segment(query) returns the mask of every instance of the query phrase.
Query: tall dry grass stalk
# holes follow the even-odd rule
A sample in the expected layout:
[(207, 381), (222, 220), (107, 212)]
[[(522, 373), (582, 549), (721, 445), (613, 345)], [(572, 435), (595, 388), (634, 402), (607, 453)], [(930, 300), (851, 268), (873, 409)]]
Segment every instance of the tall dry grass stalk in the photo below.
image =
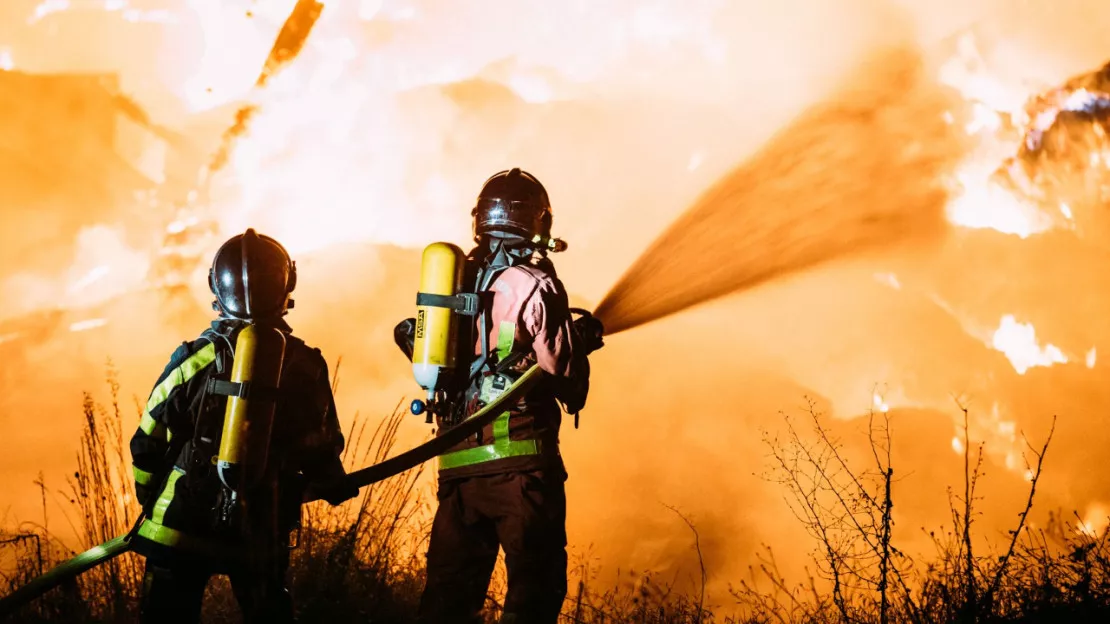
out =
[[(793, 584), (779, 572), (770, 547), (758, 556), (750, 577), (731, 587), (732, 604), (714, 605), (702, 590), (709, 579), (702, 564), (700, 580), (686, 590), (650, 571), (618, 570), (616, 583), (598, 587), (599, 563), (591, 552), (573, 553), (568, 594), (561, 621), (585, 624), (703, 624), (745, 622), (822, 623), (1110, 621), (1110, 551), (1107, 532), (1087, 532), (1058, 512), (1045, 528), (1030, 529), (1027, 521), (1049, 443), (1029, 449), (1029, 469), (1034, 476), (1025, 508), (1008, 540), (988, 551), (971, 551), (978, 471), (969, 438), (963, 497), (953, 498), (953, 526), (933, 533), (936, 553), (929, 561), (914, 561), (898, 548), (891, 515), (893, 420), (887, 415), (873, 415), (868, 427), (873, 463), (854, 466), (819, 414), (812, 411), (803, 418), (804, 429), (788, 419), (785, 439), (768, 436), (779, 478), (816, 542), (820, 577)], [(298, 543), (292, 553), (291, 586), (301, 622), (412, 622), (424, 579), (424, 553), (434, 497), (422, 466), (364, 489), (359, 497), (335, 508), (319, 502), (304, 506)], [(132, 412), (121, 410), (116, 372), (109, 366), (107, 378), (109, 401), (103, 406), (86, 394), (82, 405), (84, 424), (75, 470), (63, 489), (52, 489), (39, 479), (43, 508), (41, 521), (26, 521), (0, 536), (0, 591), (6, 593), (79, 551), (126, 532), (138, 513), (124, 440), (137, 424), (139, 407)], [(130, 554), (87, 573), (24, 608), (12, 622), (134, 622), (143, 560)], [(399, 409), (377, 421), (355, 415), (343, 461), (349, 470), (371, 464), (392, 455), (406, 411)], [(225, 578), (209, 585), (204, 612), (204, 622), (238, 622), (239, 616)], [(502, 564), (490, 588), (485, 621), (496, 623), (506, 580)], [(697, 522), (678, 510), (659, 512), (677, 514), (691, 534), (690, 546), (702, 562)], [(61, 525), (75, 537), (63, 541), (52, 527)], [(338, 365), (333, 388), (338, 391)]]

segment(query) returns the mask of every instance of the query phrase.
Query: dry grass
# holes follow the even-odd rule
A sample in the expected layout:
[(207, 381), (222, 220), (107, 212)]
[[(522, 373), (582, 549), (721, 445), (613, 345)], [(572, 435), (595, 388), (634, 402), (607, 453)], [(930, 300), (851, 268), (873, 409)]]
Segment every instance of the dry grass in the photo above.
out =
[[(970, 439), (962, 495), (953, 498), (953, 527), (933, 534), (937, 554), (929, 561), (913, 561), (896, 546), (891, 527), (891, 424), (884, 414), (873, 418), (868, 431), (875, 465), (851, 465), (817, 413), (810, 411), (800, 427), (793, 418), (785, 418), (785, 437), (766, 437), (774, 459), (771, 474), (782, 483), (800, 520), (815, 538), (817, 573), (802, 583), (790, 583), (778, 570), (769, 546), (757, 559), (750, 577), (731, 587), (732, 604), (706, 608), (704, 567), (700, 586), (685, 594), (649, 572), (620, 571), (613, 586), (597, 588), (598, 562), (589, 553), (572, 558), (564, 621), (581, 623), (708, 624), (715, 622), (929, 622), (1110, 621), (1110, 554), (1105, 533), (1096, 537), (1079, 532), (1058, 513), (1045, 529), (1029, 530), (1023, 513), (1009, 541), (988, 554), (970, 550), (979, 468)], [(434, 497), (419, 468), (364, 489), (361, 496), (337, 508), (317, 502), (303, 507), (303, 526), (292, 559), (290, 580), (301, 622), (412, 622), (423, 581), (427, 530)], [(138, 417), (125, 418), (114, 371), (108, 367), (109, 404), (99, 405), (87, 394), (83, 404), (85, 427), (76, 470), (63, 489), (52, 489), (39, 479), (43, 507), (42, 522), (25, 522), (0, 538), (1, 588), (6, 593), (75, 553), (50, 528), (61, 522), (77, 537), (80, 551), (127, 531), (137, 513), (124, 439)], [(134, 622), (143, 560), (129, 553), (36, 600), (11, 619), (16, 622)], [(403, 409), (377, 421), (355, 416), (343, 461), (351, 468), (369, 465), (393, 453)], [(239, 622), (239, 615), (226, 580), (218, 577), (209, 586), (204, 611), (204, 622)], [(487, 601), (487, 621), (496, 622), (506, 579), (500, 563)], [(1030, 446), (1032, 481), (1025, 513), (1031, 508), (1048, 441), (1038, 449)], [(702, 557), (696, 524), (672, 507), (691, 531), (691, 547)]]

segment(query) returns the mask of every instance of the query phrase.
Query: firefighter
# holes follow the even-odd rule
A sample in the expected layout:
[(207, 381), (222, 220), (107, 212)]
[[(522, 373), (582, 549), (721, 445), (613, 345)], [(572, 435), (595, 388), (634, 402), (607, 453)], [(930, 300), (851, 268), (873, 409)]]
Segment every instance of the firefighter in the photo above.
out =
[[(587, 400), (590, 370), (587, 356), (602, 345), (600, 323), (588, 314), (574, 321), (566, 292), (547, 254), (566, 245), (551, 237), (552, 213), (546, 190), (534, 176), (517, 168), (495, 174), (485, 182), (472, 212), (475, 247), (467, 256), (463, 276), (464, 291), (479, 294), (480, 312), (459, 332), (466, 351), (461, 397), (456, 398), (458, 409), (435, 413), (439, 431), (463, 420), (492, 398), (481, 394), (491, 376), (513, 377), (537, 362), (548, 375), (521, 401), (479, 434), (439, 457), (438, 503), (427, 554), (427, 578), (419, 609), (419, 622), (479, 622), (499, 548), (504, 549), (508, 583), (501, 622), (555, 623), (567, 592), (565, 469), (558, 447), (563, 410), (576, 416)], [(394, 331), (399, 348), (412, 359), (415, 319), (405, 319)]]
[[(310, 481), (333, 506), (356, 496), (358, 490), (341, 482), (345, 472), (339, 457), (344, 445), (331, 389), (327, 364), (320, 352), (293, 336), (283, 317), (292, 305), (290, 295), (296, 284), (296, 266), (279, 242), (250, 230), (227, 241), (216, 253), (208, 278), (219, 317), (199, 337), (178, 347), (155, 385), (130, 443), (137, 494), (146, 515), (134, 538), (135, 550), (147, 558), (141, 600), (141, 621), (148, 623), (198, 623), (205, 587), (212, 574), (227, 574), (246, 622), (293, 622), (292, 602), (285, 583), (291, 542), (299, 525), (302, 488)], [(255, 468), (258, 484), (249, 484), (240, 467), (223, 460), (242, 456), (230, 452), (250, 428), (223, 428), (232, 403), (270, 417), (268, 439), (262, 439), (264, 460)], [(276, 388), (231, 378), (253, 367), (253, 371), (273, 370)], [(253, 431), (266, 429), (252, 422)]]

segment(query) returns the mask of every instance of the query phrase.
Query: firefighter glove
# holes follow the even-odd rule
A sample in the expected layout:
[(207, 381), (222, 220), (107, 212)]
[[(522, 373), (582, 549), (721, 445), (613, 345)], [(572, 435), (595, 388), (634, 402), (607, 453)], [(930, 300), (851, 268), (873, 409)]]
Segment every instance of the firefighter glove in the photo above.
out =
[(579, 344), (583, 347), (587, 355), (599, 349), (604, 346), (603, 336), (604, 334), (604, 327), (600, 320), (588, 313), (584, 313), (572, 323), (579, 340)]

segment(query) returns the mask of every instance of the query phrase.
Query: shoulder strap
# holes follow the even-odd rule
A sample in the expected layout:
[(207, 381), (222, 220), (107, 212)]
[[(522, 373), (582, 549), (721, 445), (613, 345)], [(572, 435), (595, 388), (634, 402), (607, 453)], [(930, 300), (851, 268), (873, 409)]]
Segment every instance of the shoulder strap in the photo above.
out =
[(216, 358), (214, 363), (216, 368), (215, 374), (210, 373), (207, 380), (192, 406), (194, 425), (191, 437), (194, 449), (198, 447), (205, 424), (207, 397), (211, 392), (212, 381), (223, 378), (230, 373), (227, 358), (233, 351), (233, 346), (227, 336), (219, 333), (211, 328), (202, 333), (201, 338), (214, 345), (216, 352)]
[[(234, 346), (229, 335), (222, 334), (212, 329), (208, 329), (202, 334), (202, 338), (208, 340), (217, 346), (217, 374), (209, 377), (204, 388), (206, 394), (249, 399), (275, 401), (281, 397), (281, 388), (254, 384), (249, 381), (244, 383), (232, 382), (227, 378), (230, 373), (227, 357), (234, 358)], [(287, 356), (289, 345), (303, 346), (304, 342), (289, 333), (285, 333)]]
[[(193, 413), (192, 431), (186, 436), (184, 431), (172, 436), (157, 472), (152, 480), (158, 486), (148, 491), (147, 500), (139, 501), (142, 505), (144, 513), (149, 513), (150, 507), (161, 493), (167, 478), (176, 463), (179, 456), (187, 443), (192, 442), (195, 448), (197, 433), (200, 428), (197, 420), (201, 414), (197, 413), (202, 405), (205, 391), (203, 387), (199, 395), (190, 405), (190, 409)], [(217, 345), (217, 352), (216, 365), (220, 366), (219, 348)], [(201, 335), (201, 339), (211, 341), (207, 336), (208, 330)]]
[(490, 297), (486, 295), (495, 279), (500, 273), (509, 268), (508, 266), (484, 266), (478, 272), (477, 281), (475, 291), (479, 298), (478, 326), (481, 355), (472, 363), (470, 371), (470, 378), (472, 382), (486, 366), (490, 359), (488, 344), (489, 340), (490, 322), (489, 316), (492, 302)]
[(234, 350), (235, 346), (230, 338), (230, 334), (223, 334), (210, 327), (201, 334), (200, 339), (204, 339), (213, 344), (216, 348), (217, 357), (215, 362), (217, 375), (222, 375), (227, 371), (228, 367), (227, 356), (234, 357)]

